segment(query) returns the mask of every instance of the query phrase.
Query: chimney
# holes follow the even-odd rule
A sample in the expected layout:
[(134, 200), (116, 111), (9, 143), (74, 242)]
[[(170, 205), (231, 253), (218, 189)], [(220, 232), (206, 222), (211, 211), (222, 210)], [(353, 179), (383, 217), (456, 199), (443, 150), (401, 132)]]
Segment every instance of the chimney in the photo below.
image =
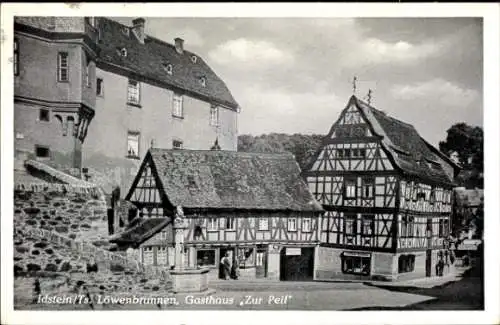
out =
[(176, 50), (179, 54), (183, 54), (184, 49), (183, 44), (184, 44), (184, 40), (181, 38), (176, 38), (174, 39), (175, 43), (175, 46)]
[(145, 19), (143, 18), (137, 18), (132, 21), (133, 27), (133, 31), (138, 40), (141, 44), (144, 44), (145, 35), (144, 31), (145, 25)]

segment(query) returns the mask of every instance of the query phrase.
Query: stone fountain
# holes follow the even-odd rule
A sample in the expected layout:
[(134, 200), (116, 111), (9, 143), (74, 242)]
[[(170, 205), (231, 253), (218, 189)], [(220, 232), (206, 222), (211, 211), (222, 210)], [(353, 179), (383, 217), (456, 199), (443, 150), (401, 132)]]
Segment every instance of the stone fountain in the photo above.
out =
[(174, 241), (175, 243), (175, 264), (174, 269), (170, 271), (173, 282), (173, 293), (190, 293), (211, 294), (215, 292), (215, 291), (208, 288), (208, 276), (209, 268), (193, 268), (185, 267), (184, 244), (185, 232), (188, 227), (188, 223), (183, 212), (182, 207), (178, 206), (176, 211), (173, 225), (175, 237)]

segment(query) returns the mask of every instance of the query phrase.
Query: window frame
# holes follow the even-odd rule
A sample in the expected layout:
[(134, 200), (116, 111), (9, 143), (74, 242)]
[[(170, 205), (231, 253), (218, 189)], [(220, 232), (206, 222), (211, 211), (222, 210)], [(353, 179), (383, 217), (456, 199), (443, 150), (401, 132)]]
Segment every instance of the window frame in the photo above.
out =
[[(344, 235), (355, 236), (356, 236), (358, 232), (357, 221), (357, 214), (353, 213), (344, 213), (344, 219), (345, 225), (343, 231), (344, 229)], [(351, 232), (347, 232), (348, 226), (347, 228), (348, 220), (352, 220), (353, 222), (352, 230)]]
[[(361, 182), (361, 187), (362, 189), (361, 194), (361, 198), (366, 199), (373, 199), (375, 196), (375, 177), (367, 176), (369, 177), (362, 177)], [(371, 186), (371, 195), (366, 195), (367, 190), (367, 186)]]
[[(218, 105), (213, 104), (210, 106), (210, 110), (209, 123), (211, 126), (219, 126), (219, 111), (220, 109)], [(215, 119), (214, 117), (215, 115)]]
[[(130, 78), (128, 79), (127, 88), (127, 104), (130, 105), (135, 106), (139, 106), (140, 108), (141, 98), (141, 83), (134, 79)], [(134, 84), (132, 83), (136, 83), (135, 88), (134, 86), (130, 86)], [(137, 99), (134, 98), (136, 95)]]
[[(269, 226), (269, 218), (267, 217), (259, 217), (258, 220), (258, 230), (261, 231), (268, 231), (270, 227)], [(265, 221), (266, 222), (266, 226), (265, 228), (261, 227), (261, 221)]]
[[(218, 261), (217, 254), (217, 249), (213, 248), (197, 248), (196, 251), (196, 266), (207, 267), (213, 267), (217, 266), (217, 259)], [(204, 252), (207, 251), (213, 252), (213, 264), (199, 264), (198, 261), (199, 260), (198, 253), (200, 252)]]
[[(287, 218), (287, 231), (294, 232), (298, 231), (297, 230), (297, 218), (295, 217), (291, 217)], [(290, 226), (293, 224), (293, 227)], [(294, 221), (293, 223), (291, 222)]]
[[(375, 236), (375, 215), (371, 214), (363, 214), (361, 220), (361, 235), (365, 237)], [(369, 220), (369, 227), (366, 227), (365, 225), (367, 220), (368, 222)], [(367, 228), (370, 229), (370, 233), (366, 233), (365, 231)]]
[(229, 216), (224, 218), (224, 230), (227, 231), (236, 231), (236, 218), (232, 216)]
[(172, 116), (175, 118), (179, 119), (183, 119), (184, 117), (183, 95), (178, 93), (173, 92), (172, 103)]
[[(343, 274), (350, 274), (368, 276), (371, 274), (371, 256), (354, 256), (341, 254), (341, 270)], [(359, 264), (361, 267), (361, 271), (354, 271), (354, 266), (351, 271), (347, 268), (347, 260), (359, 260)], [(362, 267), (363, 265), (363, 260), (368, 260), (368, 264), (367, 262), (368, 267), (367, 271), (364, 272)], [(355, 263), (350, 262), (353, 264)]]
[[(154, 265), (155, 263), (155, 251), (153, 247), (154, 246), (145, 246), (143, 247), (142, 248), (142, 261), (144, 265)], [(146, 255), (151, 255), (151, 263), (146, 263)], [(149, 254), (146, 254), (147, 253)]]
[(212, 232), (219, 231), (219, 222), (218, 218), (214, 217), (208, 217), (207, 222), (207, 228), (206, 226), (207, 232)]
[[(308, 217), (304, 217), (303, 219), (302, 217), (301, 230), (303, 232), (308, 233), (312, 232), (312, 218)], [(306, 221), (308, 221), (308, 228), (306, 229), (305, 225), (307, 224)]]
[[(344, 177), (343, 186), (343, 198), (346, 199), (356, 199), (357, 197), (357, 178), (355, 177)], [(353, 182), (354, 184), (354, 196), (348, 196), (348, 182)]]
[(415, 255), (413, 254), (403, 254), (405, 255), (400, 255), (398, 258), (398, 274), (403, 273), (410, 273), (415, 271)]
[[(127, 147), (126, 156), (127, 158), (140, 159), (140, 149), (141, 151), (140, 144), (140, 138), (141, 134), (139, 131), (135, 131), (129, 130), (127, 133)], [(129, 149), (129, 144), (132, 136), (137, 136), (137, 152), (134, 156), (134, 154), (130, 154)]]
[[(68, 82), (70, 81), (69, 72), (70, 74), (69, 63), (69, 53), (65, 51), (60, 51), (57, 56), (58, 60), (57, 67), (57, 78), (58, 82)], [(63, 66), (63, 57), (65, 61), (65, 66)], [(65, 73), (65, 78), (63, 78), (63, 70)]]

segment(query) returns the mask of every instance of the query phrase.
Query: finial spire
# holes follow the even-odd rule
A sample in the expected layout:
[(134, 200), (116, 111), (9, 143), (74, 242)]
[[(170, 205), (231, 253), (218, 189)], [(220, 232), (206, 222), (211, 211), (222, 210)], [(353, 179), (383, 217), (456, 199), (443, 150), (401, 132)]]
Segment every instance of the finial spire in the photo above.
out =
[(367, 97), (367, 101), (369, 105), (371, 104), (372, 96), (372, 91), (370, 88), (368, 91)]
[(355, 77), (354, 75), (352, 83), (353, 91), (353, 95), (357, 94), (356, 93), (357, 83), (356, 85), (357, 79), (356, 75)]

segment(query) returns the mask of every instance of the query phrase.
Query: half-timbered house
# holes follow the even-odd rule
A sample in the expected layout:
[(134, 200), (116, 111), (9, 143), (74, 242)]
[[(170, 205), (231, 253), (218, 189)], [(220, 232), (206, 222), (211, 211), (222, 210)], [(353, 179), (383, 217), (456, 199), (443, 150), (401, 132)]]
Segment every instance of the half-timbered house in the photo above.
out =
[(292, 154), (269, 154), (236, 152), (215, 150), (171, 150), (154, 148), (149, 150), (126, 198), (137, 207), (138, 215), (129, 222), (125, 220), (116, 223), (114, 227), (125, 226), (111, 239), (123, 249), (134, 249), (139, 259), (148, 264), (174, 266), (172, 219), (176, 207), (182, 207), (189, 226), (185, 234), (185, 264), (190, 267), (209, 267), (214, 269), (212, 274), (216, 274), (222, 257), (227, 253), (231, 256), (238, 257), (242, 276), (251, 277), (265, 277), (284, 280), (313, 278), (315, 250), (319, 245), (318, 219), (323, 211), (320, 204), (315, 200), (301, 177), (299, 167)]
[(398, 120), (352, 96), (347, 105), (331, 128), (310, 164), (304, 171), (303, 175), (312, 193), (326, 211), (321, 221), (320, 232), (321, 245), (316, 261), (315, 279), (346, 278), (378, 278), (392, 280), (400, 278), (421, 277), (435, 275), (436, 266), (441, 258), (445, 264), (448, 251), (443, 246), (450, 229), (451, 199), (454, 179), (460, 168), (438, 150), (421, 137), (413, 126)]

